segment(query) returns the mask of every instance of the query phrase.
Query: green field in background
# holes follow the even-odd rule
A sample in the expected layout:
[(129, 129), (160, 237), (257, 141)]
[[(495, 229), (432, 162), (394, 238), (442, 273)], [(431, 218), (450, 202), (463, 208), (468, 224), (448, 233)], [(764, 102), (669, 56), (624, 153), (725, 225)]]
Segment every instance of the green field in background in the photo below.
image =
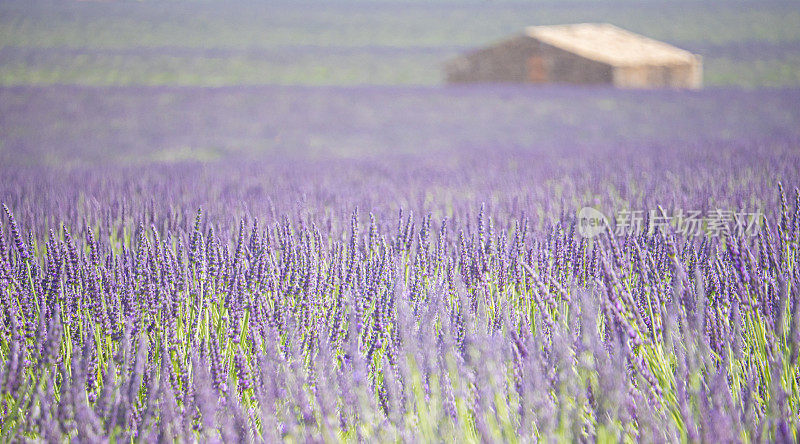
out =
[(0, 85), (49, 84), (117, 85), (248, 85), (273, 84), (324, 85), (386, 84), (401, 85), (434, 85), (442, 82), (441, 64), (462, 52), (508, 36), (528, 25), (606, 21), (699, 53), (704, 57), (707, 86), (799, 86), (800, 78), (800, 4), (793, 2), (634, 2), (623, 1), (506, 3), (352, 3), (288, 4), (166, 2), (11, 2), (0, 2)]

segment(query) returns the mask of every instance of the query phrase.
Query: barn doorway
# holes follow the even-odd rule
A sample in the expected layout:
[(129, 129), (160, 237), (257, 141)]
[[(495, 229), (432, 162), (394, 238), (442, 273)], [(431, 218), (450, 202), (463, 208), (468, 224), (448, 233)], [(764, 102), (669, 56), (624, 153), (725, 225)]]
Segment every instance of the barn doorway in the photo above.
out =
[(527, 65), (528, 82), (535, 83), (543, 83), (548, 81), (548, 76), (547, 67), (544, 58), (540, 56), (533, 56), (528, 58)]

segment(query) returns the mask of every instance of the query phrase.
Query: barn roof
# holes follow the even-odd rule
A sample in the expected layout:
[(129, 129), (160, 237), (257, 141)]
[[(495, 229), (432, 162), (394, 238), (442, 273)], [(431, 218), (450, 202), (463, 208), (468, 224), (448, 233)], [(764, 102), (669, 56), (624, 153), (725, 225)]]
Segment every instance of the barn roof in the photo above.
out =
[(616, 66), (647, 64), (648, 65), (662, 65), (688, 63), (694, 63), (697, 57), (689, 52), (665, 43), (630, 32), (609, 24), (597, 24), (586, 23), (582, 24), (545, 26), (533, 26), (526, 28), (525, 34), (542, 42), (579, 55), (583, 57)]

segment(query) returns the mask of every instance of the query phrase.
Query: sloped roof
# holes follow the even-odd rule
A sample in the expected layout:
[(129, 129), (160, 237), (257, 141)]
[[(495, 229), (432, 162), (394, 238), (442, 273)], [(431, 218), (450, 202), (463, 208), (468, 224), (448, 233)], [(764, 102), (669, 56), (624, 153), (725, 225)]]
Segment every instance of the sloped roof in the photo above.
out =
[(533, 26), (526, 28), (525, 33), (528, 36), (555, 47), (574, 53), (583, 57), (616, 66), (647, 64), (648, 65), (666, 65), (671, 64), (694, 63), (697, 57), (691, 53), (668, 44), (630, 32), (609, 24), (597, 24), (585, 23), (581, 24), (546, 26)]

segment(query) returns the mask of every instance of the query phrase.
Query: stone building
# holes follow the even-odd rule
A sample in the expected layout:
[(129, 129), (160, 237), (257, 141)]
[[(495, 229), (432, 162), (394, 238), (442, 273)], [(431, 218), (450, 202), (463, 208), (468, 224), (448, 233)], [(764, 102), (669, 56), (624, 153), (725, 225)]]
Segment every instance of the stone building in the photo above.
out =
[(623, 88), (700, 88), (702, 84), (702, 57), (668, 44), (633, 33), (608, 24), (573, 24), (575, 25), (535, 26), (526, 28), (523, 33), (492, 45), (466, 54), (448, 62), (445, 66), (445, 72), (448, 83), (485, 82), (607, 84)]

